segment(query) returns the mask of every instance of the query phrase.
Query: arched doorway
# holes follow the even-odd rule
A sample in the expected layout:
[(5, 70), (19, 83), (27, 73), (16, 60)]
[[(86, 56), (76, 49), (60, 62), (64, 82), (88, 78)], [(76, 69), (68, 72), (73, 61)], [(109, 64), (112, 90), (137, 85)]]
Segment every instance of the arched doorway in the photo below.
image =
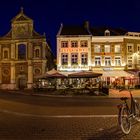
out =
[(25, 75), (20, 75), (17, 79), (17, 88), (19, 89), (23, 89), (27, 88), (27, 79)]

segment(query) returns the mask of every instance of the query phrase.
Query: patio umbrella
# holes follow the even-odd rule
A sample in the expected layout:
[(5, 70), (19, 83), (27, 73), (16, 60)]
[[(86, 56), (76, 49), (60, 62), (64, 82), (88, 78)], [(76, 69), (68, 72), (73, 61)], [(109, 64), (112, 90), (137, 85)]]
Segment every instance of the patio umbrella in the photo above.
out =
[(63, 74), (62, 74), (56, 70), (54, 69), (51, 70), (47, 72), (48, 76), (48, 78), (66, 78), (67, 76)]
[(45, 78), (51, 76), (47, 73), (41, 75), (35, 76), (35, 79), (47, 79)]
[(52, 70), (45, 72), (48, 74), (54, 74), (58, 72), (58, 71), (53, 68)]
[(51, 74), (49, 74), (49, 78), (64, 78), (68, 77), (58, 72)]
[(95, 78), (103, 75), (99, 73), (89, 72), (91, 71), (80, 71), (82, 72), (73, 73), (68, 75), (69, 78)]

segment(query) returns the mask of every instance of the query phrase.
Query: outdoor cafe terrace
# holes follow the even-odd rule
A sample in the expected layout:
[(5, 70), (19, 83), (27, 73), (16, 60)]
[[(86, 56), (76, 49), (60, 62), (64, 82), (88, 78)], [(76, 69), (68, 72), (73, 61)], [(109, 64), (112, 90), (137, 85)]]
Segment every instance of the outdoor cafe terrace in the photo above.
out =
[(68, 91), (81, 92), (91, 92), (95, 91), (99, 92), (103, 90), (103, 86), (104, 88), (107, 86), (107, 82), (109, 81), (106, 81), (109, 76), (110, 76), (110, 82), (111, 86), (114, 86), (118, 84), (125, 85), (127, 82), (127, 85), (130, 84), (130, 80), (131, 78), (131, 83), (135, 83), (132, 81), (136, 81), (138, 80), (134, 79), (134, 75), (131, 74), (124, 71), (123, 72), (119, 71), (105, 71), (101, 73), (98, 72), (100, 71), (95, 72), (89, 71), (69, 72), (65, 73), (66, 72), (60, 72), (54, 69), (51, 69), (53, 70), (47, 72), (44, 74), (37, 76), (35, 81), (34, 84), (34, 89), (45, 90), (47, 91), (50, 90)]
[(100, 77), (103, 75), (99, 73), (96, 73), (88, 71), (84, 71), (72, 73), (65, 75), (67, 74), (63, 74), (53, 69), (54, 70), (49, 71), (42, 75), (36, 77), (36, 81), (34, 86), (36, 86), (33, 88), (49, 89), (66, 90), (72, 90), (81, 91), (85, 89), (90, 89), (88, 90), (95, 89), (99, 88), (99, 84), (101, 80)]

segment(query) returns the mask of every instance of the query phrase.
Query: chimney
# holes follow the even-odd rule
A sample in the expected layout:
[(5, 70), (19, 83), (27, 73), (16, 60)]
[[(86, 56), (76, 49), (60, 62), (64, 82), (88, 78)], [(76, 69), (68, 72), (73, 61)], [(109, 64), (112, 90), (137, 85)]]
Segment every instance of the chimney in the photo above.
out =
[(89, 21), (85, 21), (84, 23), (84, 27), (89, 30)]

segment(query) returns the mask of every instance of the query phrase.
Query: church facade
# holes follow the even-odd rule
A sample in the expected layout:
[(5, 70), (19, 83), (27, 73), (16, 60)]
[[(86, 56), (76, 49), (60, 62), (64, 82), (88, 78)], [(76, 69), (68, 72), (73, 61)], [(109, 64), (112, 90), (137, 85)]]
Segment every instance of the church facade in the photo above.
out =
[(47, 56), (51, 57), (51, 50), (47, 42), (46, 43), (46, 39), (45, 35), (41, 35), (34, 30), (33, 20), (24, 14), (23, 9), (21, 9), (21, 10), (11, 21), (11, 29), (7, 34), (2, 37), (0, 37), (0, 88), (3, 89), (15, 89), (32, 88), (32, 85), (36, 76), (44, 73), (49, 69), (47, 66), (49, 62), (48, 60), (47, 62)]

